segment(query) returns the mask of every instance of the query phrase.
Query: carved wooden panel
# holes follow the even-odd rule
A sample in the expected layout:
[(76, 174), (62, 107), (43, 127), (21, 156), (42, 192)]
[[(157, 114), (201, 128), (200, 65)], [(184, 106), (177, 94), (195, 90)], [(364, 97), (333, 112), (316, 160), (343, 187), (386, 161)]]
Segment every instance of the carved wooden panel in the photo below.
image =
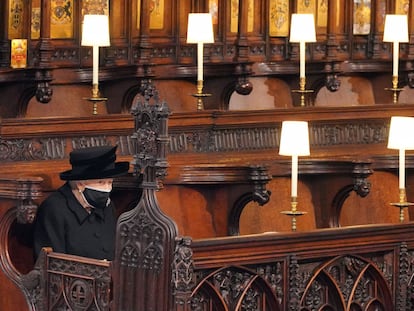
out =
[[(393, 243), (387, 236), (396, 228), (377, 227), (384, 235), (373, 244), (363, 244), (372, 238), (369, 227), (361, 227), (360, 236), (363, 241), (358, 241), (355, 230), (340, 229), (331, 232), (332, 236), (325, 238), (320, 237), (315, 240), (311, 237), (313, 233), (302, 233), (298, 235), (262, 235), (213, 242), (205, 240), (192, 242), (193, 267), (193, 279), (191, 295), (187, 294), (191, 307), (187, 310), (215, 310), (213, 306), (218, 306), (217, 310), (342, 310), (346, 311), (359, 310), (394, 310), (407, 311), (412, 309), (412, 283), (413, 269), (411, 263), (413, 259), (412, 242), (408, 231), (403, 235), (410, 240), (409, 244), (393, 239)], [(332, 249), (329, 245), (331, 239), (338, 243)], [(290, 237), (296, 242), (288, 247)], [(374, 225), (372, 233), (378, 232)], [(234, 248), (229, 245), (234, 243), (238, 245)], [(281, 244), (277, 242), (279, 236)]]
[(252, 271), (244, 267), (229, 267), (203, 273), (197, 273), (197, 279), (201, 280), (197, 285), (197, 291), (192, 294), (191, 301), (191, 309), (208, 310), (270, 310), (275, 311), (284, 310), (279, 306), (283, 299), (280, 295), (283, 291), (282, 287), (284, 282), (281, 272), (280, 262), (270, 265), (257, 267), (257, 271)]
[(392, 281), (393, 259), (393, 254), (391, 252), (383, 254), (378, 254), (363, 257), (348, 255), (335, 257), (324, 262), (312, 263), (298, 263), (300, 268), (295, 271), (297, 277), (301, 309), (305, 310), (307, 309), (322, 310), (328, 309), (341, 310), (355, 310), (362, 309), (391, 310), (393, 303), (392, 293), (394, 289)]
[(79, 309), (86, 310), (109, 310), (111, 282), (111, 278), (106, 267), (98, 267), (95, 265), (82, 264), (54, 258), (49, 258), (48, 266), (49, 270), (47, 284), (49, 289), (48, 302), (48, 309), (51, 310), (69, 308), (75, 310)]
[[(44, 177), (48, 191), (57, 185), (54, 175), (66, 165), (68, 154), (72, 147), (83, 145), (118, 143), (121, 158), (131, 160), (133, 155), (137, 165), (136, 173), (147, 171), (145, 198), (134, 210), (121, 219), (121, 234), (119, 248), (124, 257), (119, 257), (120, 270), (114, 269), (114, 278), (122, 276), (126, 286), (130, 280), (139, 285), (144, 278), (148, 282), (146, 288), (163, 288), (163, 294), (170, 290), (169, 275), (174, 273), (170, 265), (175, 245), (176, 227), (160, 211), (155, 193), (160, 185), (155, 179), (165, 175), (167, 150), (172, 163), (165, 183), (192, 187), (197, 191), (198, 183), (205, 181), (215, 184), (216, 188), (210, 190), (210, 195), (221, 185), (214, 178), (222, 178), (230, 183), (247, 177), (246, 163), (270, 164), (269, 173), (275, 177), (288, 175), (288, 161), (281, 161), (277, 154), (279, 122), (283, 119), (297, 117), (301, 119), (310, 118), (314, 130), (311, 138), (314, 155), (318, 157), (336, 158), (336, 167), (327, 164), (325, 172), (314, 158), (301, 164), (301, 170), (310, 176), (316, 172), (323, 174), (331, 181), (329, 174), (347, 175), (347, 186), (337, 199), (336, 207), (350, 191), (365, 189), (358, 178), (354, 184), (353, 177), (371, 173), (362, 166), (360, 171), (353, 172), (350, 165), (340, 167), (338, 157), (355, 158), (377, 155), (391, 154), (386, 148), (387, 126), (389, 116), (395, 114), (412, 115), (412, 108), (408, 106), (379, 107), (345, 109), (341, 108), (327, 109), (229, 113), (224, 111), (204, 112), (197, 114), (175, 114), (169, 120), (170, 135), (165, 132), (160, 137), (155, 134), (158, 130), (167, 130), (165, 106), (159, 103), (154, 112), (150, 106), (142, 105), (144, 113), (136, 126), (129, 116), (99, 116), (95, 118), (63, 118), (36, 120), (2, 120), (1, 128), (2, 146), (0, 152), (2, 163), (0, 170), (2, 174), (18, 171), (22, 175), (36, 174)], [(313, 231), (294, 236), (288, 233), (268, 238), (265, 234), (238, 240), (228, 237), (215, 240), (194, 241), (195, 275), (211, 283), (209, 289), (203, 292), (204, 297), (213, 291), (218, 298), (221, 294), (213, 284), (214, 271), (225, 268), (235, 275), (247, 273), (247, 280), (253, 280), (245, 293), (226, 303), (223, 299), (217, 301), (217, 306), (244, 304), (243, 299), (251, 300), (250, 291), (266, 288), (263, 300), (279, 304), (290, 300), (285, 298), (281, 300), (267, 283), (267, 277), (255, 277), (266, 265), (281, 261), (284, 270), (293, 271), (295, 264), (294, 257), (286, 258), (280, 252), (296, 256), (297, 265), (305, 267), (303, 271), (298, 268), (298, 278), (304, 278), (310, 268), (325, 267), (331, 259), (341, 255), (352, 259), (354, 247), (361, 248), (359, 267), (363, 266), (369, 272), (369, 276), (359, 275), (382, 290), (385, 283), (392, 289), (401, 289), (411, 277), (410, 267), (412, 244), (410, 238), (412, 231), (410, 224), (394, 225), (391, 235), (382, 227), (376, 227), (361, 237), (359, 228), (342, 228), (335, 231)], [(407, 253), (400, 251), (401, 255), (391, 255), (397, 263), (399, 256), (406, 258), (399, 266), (406, 271), (401, 279), (391, 284), (383, 271), (384, 282), (377, 277), (378, 262), (389, 260), (389, 248), (376, 248), (378, 244), (399, 247), (395, 240), (407, 240)], [(3, 251), (2, 262), (3, 278), (12, 279), (12, 284), (20, 284), (19, 274), (14, 271), (7, 254)], [(135, 302), (146, 301), (151, 304), (168, 304), (167, 298), (163, 301), (130, 290), (122, 292)], [(171, 214), (175, 218), (184, 208), (191, 208), (191, 202), (183, 191), (183, 199), (169, 202)], [(375, 169), (386, 169), (396, 172), (397, 157), (390, 157), (383, 161), (375, 156), (373, 163)], [(10, 206), (3, 199), (0, 206), (5, 216), (2, 223), (11, 224), (16, 218), (13, 209), (6, 213)], [(335, 253), (342, 244), (343, 235), (356, 236), (342, 253)], [(330, 286), (335, 282), (326, 272), (328, 268), (314, 280), (318, 283), (323, 281)], [(210, 214), (220, 196), (211, 201), (211, 197), (206, 195)], [(1, 233), (4, 245), (7, 245), (8, 232), (5, 225)], [(188, 267), (188, 262), (180, 263), (175, 275), (179, 274)], [(185, 278), (175, 284), (191, 284), (189, 273), (184, 273)], [(300, 253), (305, 249), (312, 249), (307, 242), (318, 247), (306, 255)], [(222, 252), (230, 251), (237, 249), (229, 258), (222, 258)], [(221, 210), (215, 220), (224, 220), (227, 215)], [(26, 196), (34, 196), (29, 187), (23, 189)], [(316, 253), (318, 258), (318, 265), (309, 263)], [(302, 288), (303, 293), (312, 291), (319, 286), (313, 285), (308, 289)], [(154, 142), (163, 143), (159, 154)], [(216, 169), (208, 171), (210, 163), (216, 163)], [(204, 268), (209, 269), (210, 274), (199, 275)], [(329, 243), (324, 241), (331, 235), (336, 238)], [(260, 176), (251, 176), (249, 181), (253, 183)], [(191, 170), (201, 163), (206, 165), (200, 169)], [(212, 243), (225, 243), (216, 249)], [(5, 183), (3, 197), (9, 192)], [(310, 177), (305, 183), (316, 184)], [(325, 249), (326, 255), (320, 255), (321, 247)], [(287, 283), (291, 276), (285, 275), (283, 279)], [(337, 288), (335, 296), (339, 297), (342, 293)], [(408, 167), (413, 168), (413, 161), (408, 161)], [(160, 111), (164, 113), (160, 119), (156, 116)], [(242, 249), (251, 247), (247, 255)], [(155, 129), (150, 126), (153, 121), (157, 124)], [(190, 202), (189, 206), (184, 206), (185, 199)], [(172, 136), (171, 147), (166, 146)], [(354, 118), (363, 113), (365, 118)], [(200, 252), (205, 252), (204, 258), (200, 257)], [(329, 200), (323, 203), (331, 207)], [(208, 246), (202, 250), (203, 242)], [(134, 139), (129, 135), (134, 131)], [(165, 270), (165, 274), (155, 272)], [(297, 299), (298, 306), (303, 301)], [(395, 296), (394, 300), (403, 298)], [(187, 249), (182, 256), (186, 257)]]
[(112, 297), (111, 293), (113, 286), (109, 267), (110, 262), (103, 260), (97, 260), (76, 256), (57, 253), (53, 253), (50, 249), (45, 248), (40, 255), (33, 270), (27, 274), (21, 277), (21, 282), (28, 294), (28, 298), (33, 309), (37, 311), (56, 310), (80, 310), (101, 311), (110, 310), (110, 305)]
[(196, 273), (196, 279), (201, 281), (196, 282), (196, 291), (192, 293), (191, 302), (192, 308), (198, 308), (202, 310), (210, 310), (208, 306), (216, 306), (217, 310), (355, 310), (375, 308), (379, 310), (391, 310), (393, 303), (389, 289), (393, 290), (392, 277), (392, 256), (388, 253), (381, 256), (375, 256), (376, 262), (357, 256), (340, 256), (324, 261), (307, 260), (299, 262), (296, 257), (292, 256), (284, 260), (276, 260), (275, 262), (244, 267), (231, 266), (215, 270), (208, 270)]
[(119, 217), (117, 225), (115, 257), (113, 268), (114, 281), (117, 285), (114, 289), (114, 310), (134, 310), (138, 311), (155, 310), (167, 310), (172, 306), (171, 292), (171, 266), (177, 229), (174, 221), (163, 213), (157, 201), (156, 193), (162, 186), (162, 181), (166, 174), (167, 163), (166, 158), (166, 146), (168, 142), (168, 133), (167, 120), (170, 112), (166, 103), (159, 100), (156, 92), (150, 94), (146, 92), (144, 97), (137, 99), (132, 111), (134, 116), (134, 130), (132, 136), (134, 143), (134, 154), (133, 158), (134, 174), (138, 177), (142, 174), (142, 195), (138, 203), (131, 211), (124, 213)]

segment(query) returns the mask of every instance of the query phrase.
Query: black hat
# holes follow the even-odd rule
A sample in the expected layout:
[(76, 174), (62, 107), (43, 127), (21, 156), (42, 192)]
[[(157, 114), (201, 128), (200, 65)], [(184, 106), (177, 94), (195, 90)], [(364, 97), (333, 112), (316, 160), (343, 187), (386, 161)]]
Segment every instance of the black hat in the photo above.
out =
[(70, 162), (72, 166), (72, 169), (60, 173), (60, 178), (63, 180), (78, 180), (99, 179), (116, 177), (127, 173), (129, 169), (129, 162), (115, 162), (116, 158), (116, 152), (117, 146), (100, 146), (96, 147), (90, 147), (73, 150), (70, 154)]

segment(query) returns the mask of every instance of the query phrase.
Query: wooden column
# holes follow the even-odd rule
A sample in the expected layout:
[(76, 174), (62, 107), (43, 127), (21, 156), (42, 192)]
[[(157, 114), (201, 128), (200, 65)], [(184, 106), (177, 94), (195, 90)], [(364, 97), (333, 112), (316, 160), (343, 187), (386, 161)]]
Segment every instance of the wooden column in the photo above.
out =
[(42, 0), (41, 3), (41, 18), (40, 33), (40, 37), (39, 42), (37, 48), (39, 51), (39, 57), (37, 66), (40, 68), (46, 68), (50, 67), (53, 48), (50, 37), (51, 31), (50, 19), (51, 15), (51, 6), (50, 1)]
[(38, 51), (38, 58), (36, 64), (34, 64), (38, 69), (35, 74), (35, 81), (37, 85), (36, 92), (36, 98), (39, 102), (43, 103), (47, 103), (51, 100), (53, 92), (50, 87), (49, 82), (53, 79), (51, 70), (52, 56), (54, 49), (50, 38), (51, 30), (50, 20), (51, 14), (51, 5), (50, 1), (42, 0), (41, 3), (41, 14), (40, 37), (39, 42), (36, 48)]
[(10, 45), (8, 39), (7, 31), (8, 19), (8, 1), (1, 1), (0, 4), (0, 31), (1, 29), (0, 36), (0, 67), (5, 67), (10, 65)]
[(140, 39), (138, 45), (138, 52), (139, 56), (137, 61), (142, 64), (149, 64), (151, 56), (150, 27), (150, 0), (142, 0), (140, 3), (141, 6), (140, 11)]
[(235, 61), (240, 62), (247, 62), (249, 54), (248, 35), (247, 36), (248, 28), (248, 1), (239, 1), (238, 25), (237, 43), (236, 44), (237, 49), (236, 54)]
[(409, 6), (408, 19), (408, 24), (409, 42), (409, 46), (407, 58), (409, 59), (413, 59), (414, 57), (414, 26), (413, 22), (414, 18), (414, 4), (412, 0)]
[(344, 4), (339, 0), (330, 0), (328, 4), (328, 13), (327, 46), (327, 59), (334, 61), (337, 57), (339, 53), (339, 48), (341, 37), (343, 34), (344, 25), (343, 18), (344, 20), (343, 14), (338, 14), (338, 12), (343, 12), (344, 8)]

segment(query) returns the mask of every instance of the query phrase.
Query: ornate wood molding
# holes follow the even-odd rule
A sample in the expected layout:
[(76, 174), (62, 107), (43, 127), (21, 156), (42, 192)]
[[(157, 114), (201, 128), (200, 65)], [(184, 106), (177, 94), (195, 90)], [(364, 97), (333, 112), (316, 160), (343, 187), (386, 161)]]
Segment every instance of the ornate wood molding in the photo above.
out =
[[(0, 198), (16, 200), (16, 218), (18, 223), (25, 224), (29, 224), (33, 222), (37, 209), (36, 199), (42, 197), (41, 184), (43, 180), (41, 177), (0, 177)], [(12, 224), (8, 224), (9, 227)]]
[[(302, 120), (309, 120), (311, 152), (316, 158), (322, 150), (324, 155), (329, 154), (332, 149), (337, 156), (339, 148), (349, 151), (347, 146), (352, 146), (354, 154), (357, 148), (364, 146), (368, 156), (375, 150), (382, 148), (384, 153), (388, 133), (389, 119), (392, 115), (412, 115), (412, 108), (408, 105), (396, 107), (392, 106), (376, 107), (356, 107), (351, 109), (337, 108), (328, 109), (275, 110), (256, 112), (229, 112), (221, 111), (203, 112), (199, 114), (174, 114), (169, 120), (169, 143), (167, 151), (171, 155), (192, 154), (253, 153), (259, 151), (273, 153), (278, 148), (281, 122), (292, 117)], [(111, 115), (94, 118), (33, 120), (19, 119), (3, 119), (0, 128), (0, 159), (5, 162), (10, 162), (65, 159), (73, 147), (114, 143), (120, 145), (120, 155), (132, 155), (134, 148), (131, 136), (133, 129), (133, 121), (129, 115)]]

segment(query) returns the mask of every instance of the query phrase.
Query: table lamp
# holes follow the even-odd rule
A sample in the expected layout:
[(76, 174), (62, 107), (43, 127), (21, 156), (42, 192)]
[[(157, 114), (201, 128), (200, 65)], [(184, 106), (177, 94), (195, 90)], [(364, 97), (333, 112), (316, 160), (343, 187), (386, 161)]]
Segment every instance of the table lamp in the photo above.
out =
[(300, 93), (300, 99), (301, 106), (305, 106), (305, 94), (307, 93), (314, 92), (311, 90), (306, 90), (306, 82), (305, 65), (306, 55), (305, 42), (316, 42), (316, 34), (315, 29), (314, 14), (292, 14), (291, 20), (290, 37), (290, 42), (298, 42), (300, 46), (300, 78), (299, 85), (300, 89), (294, 91)]
[(189, 13), (188, 18), (187, 43), (197, 43), (197, 93), (193, 95), (197, 98), (197, 110), (203, 110), (203, 102), (202, 98), (211, 95), (209, 94), (203, 94), (203, 47), (204, 43), (214, 43), (214, 37), (213, 30), (212, 17), (210, 13)]
[(105, 98), (100, 96), (99, 87), (99, 47), (103, 47), (110, 46), (109, 29), (109, 19), (107, 15), (85, 15), (83, 20), (82, 35), (81, 46), (92, 46), (93, 50), (93, 62), (92, 93), (92, 97), (88, 98), (88, 100), (92, 101), (94, 105), (93, 114), (97, 114), (96, 103), (108, 100)]
[(408, 24), (407, 15), (397, 14), (387, 14), (385, 18), (385, 22), (383, 40), (385, 42), (393, 42), (393, 63), (392, 84), (392, 88), (387, 88), (387, 90), (393, 91), (393, 103), (398, 103), (398, 94), (402, 89), (398, 87), (398, 78), (399, 56), (399, 42), (409, 42), (408, 33)]
[(408, 202), (406, 196), (405, 177), (405, 150), (414, 150), (414, 117), (395, 116), (391, 117), (391, 118), (387, 149), (395, 149), (399, 150), (399, 203), (392, 203), (390, 204), (400, 208), (400, 222), (404, 222), (404, 214), (403, 209), (413, 204)]
[(280, 155), (292, 157), (291, 176), (291, 210), (282, 212), (282, 213), (292, 217), (292, 231), (296, 231), (296, 216), (301, 216), (306, 212), (301, 212), (297, 210), (297, 194), (298, 172), (298, 156), (305, 156), (310, 155), (309, 138), (308, 122), (304, 121), (283, 121), (282, 124), (281, 136), (279, 152)]

